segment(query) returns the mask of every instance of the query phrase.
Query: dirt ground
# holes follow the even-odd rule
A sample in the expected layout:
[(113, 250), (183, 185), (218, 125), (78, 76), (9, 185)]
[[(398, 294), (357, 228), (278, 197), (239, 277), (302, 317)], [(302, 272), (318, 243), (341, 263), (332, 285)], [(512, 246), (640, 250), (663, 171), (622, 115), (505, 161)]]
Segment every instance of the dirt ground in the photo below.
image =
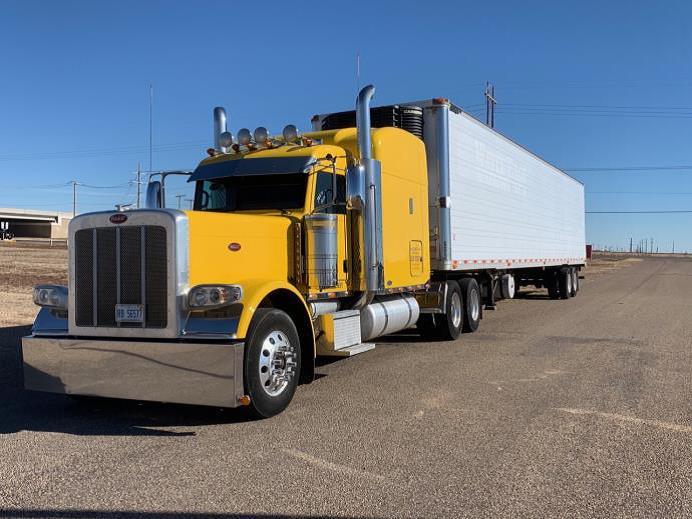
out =
[(3, 244), (0, 248), (0, 327), (32, 324), (37, 312), (37, 308), (32, 302), (32, 289), (34, 285), (43, 283), (58, 284), (67, 284), (67, 250), (63, 247), (55, 247), (27, 246), (16, 244)]

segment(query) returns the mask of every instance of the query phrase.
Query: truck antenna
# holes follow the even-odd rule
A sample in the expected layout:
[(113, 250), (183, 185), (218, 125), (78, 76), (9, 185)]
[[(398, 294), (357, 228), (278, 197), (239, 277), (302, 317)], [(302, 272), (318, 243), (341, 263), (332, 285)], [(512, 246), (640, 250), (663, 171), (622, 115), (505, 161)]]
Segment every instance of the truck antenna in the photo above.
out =
[(356, 92), (358, 92), (360, 88), (360, 53), (358, 49), (356, 56)]
[(153, 98), (154, 92), (152, 83), (150, 83), (149, 88), (149, 173), (153, 172)]

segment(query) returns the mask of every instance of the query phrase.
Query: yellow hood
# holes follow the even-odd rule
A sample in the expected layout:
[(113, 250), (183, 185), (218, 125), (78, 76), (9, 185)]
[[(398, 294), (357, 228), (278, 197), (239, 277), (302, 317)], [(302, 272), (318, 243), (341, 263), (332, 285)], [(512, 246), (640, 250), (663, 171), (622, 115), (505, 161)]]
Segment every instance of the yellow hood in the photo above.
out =
[(197, 211), (188, 211), (189, 225), (189, 285), (223, 283), (228, 284), (235, 283), (243, 285), (243, 281), (261, 278), (277, 280), (287, 280), (291, 271), (292, 246), (291, 233), (291, 220), (290, 216), (237, 213), (220, 213)]

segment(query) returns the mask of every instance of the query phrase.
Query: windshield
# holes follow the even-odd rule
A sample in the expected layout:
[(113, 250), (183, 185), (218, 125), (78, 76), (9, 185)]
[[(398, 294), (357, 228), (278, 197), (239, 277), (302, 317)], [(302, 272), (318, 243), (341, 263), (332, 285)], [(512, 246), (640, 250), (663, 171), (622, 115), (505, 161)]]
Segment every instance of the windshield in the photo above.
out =
[(277, 209), (299, 209), (304, 207), (307, 185), (308, 175), (304, 173), (284, 174), (273, 175), (234, 176), (220, 179), (199, 181), (196, 187), (194, 209), (205, 211), (231, 211)]

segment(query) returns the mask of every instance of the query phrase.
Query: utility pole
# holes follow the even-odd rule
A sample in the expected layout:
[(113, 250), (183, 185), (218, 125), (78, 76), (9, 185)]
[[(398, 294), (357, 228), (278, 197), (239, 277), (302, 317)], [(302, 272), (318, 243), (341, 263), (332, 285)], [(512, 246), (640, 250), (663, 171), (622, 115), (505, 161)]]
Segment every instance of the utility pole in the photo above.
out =
[(76, 215), (76, 188), (78, 184), (76, 180), (71, 181), (71, 182), (73, 189), (73, 219)]
[(189, 209), (192, 210), (193, 208), (193, 199), (189, 198), (184, 200), (187, 202), (189, 202)]
[(675, 243), (673, 239), (672, 246), (672, 252), (674, 255), (675, 251)]
[(182, 200), (185, 195), (183, 194), (179, 194), (174, 196), (178, 199), (177, 204), (177, 208), (180, 209), (181, 209)]
[(138, 161), (137, 172), (137, 179), (136, 177), (137, 189), (136, 208), (139, 209), (140, 207), (141, 185), (141, 169), (140, 164)]
[(490, 127), (490, 128), (494, 128), (494, 116), (495, 106), (497, 102), (495, 98), (494, 89), (494, 85), (487, 81), (484, 94), (486, 99), (486, 125)]
[(632, 237), (630, 239), (629, 251), (630, 255), (632, 252), (632, 248), (633, 244)]

